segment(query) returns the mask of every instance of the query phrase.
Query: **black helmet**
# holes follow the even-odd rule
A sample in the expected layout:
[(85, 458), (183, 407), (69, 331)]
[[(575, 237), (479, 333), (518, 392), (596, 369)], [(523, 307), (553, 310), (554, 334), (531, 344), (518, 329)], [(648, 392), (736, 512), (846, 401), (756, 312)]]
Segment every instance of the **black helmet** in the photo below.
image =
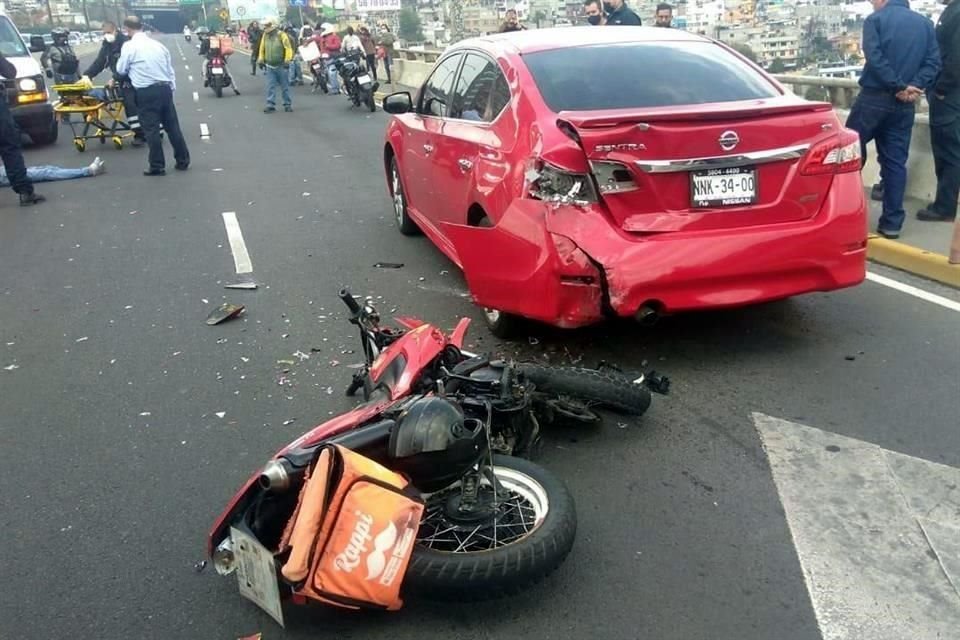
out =
[(390, 435), (387, 452), (392, 461), (391, 467), (407, 475), (418, 489), (427, 492), (436, 491), (453, 483), (487, 453), (487, 440), (483, 422), (473, 419), (466, 419), (457, 405), (443, 398), (428, 396), (414, 401), (401, 413)]

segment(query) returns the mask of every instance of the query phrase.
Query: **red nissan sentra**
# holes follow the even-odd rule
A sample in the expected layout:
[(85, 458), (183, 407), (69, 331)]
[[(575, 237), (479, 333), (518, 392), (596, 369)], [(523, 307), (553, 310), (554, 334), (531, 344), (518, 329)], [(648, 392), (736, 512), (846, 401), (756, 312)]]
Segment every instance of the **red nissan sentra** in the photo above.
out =
[(385, 136), (384, 161), (397, 223), (402, 234), (424, 233), (462, 269), (475, 302), (483, 307), (492, 332), (504, 336), (516, 330), (522, 317), (565, 327), (578, 327), (616, 316), (649, 319), (661, 313), (738, 306), (856, 285), (864, 279), (867, 229), (857, 134), (843, 127), (829, 104), (801, 100), (736, 52), (708, 39), (679, 30), (636, 27), (598, 28), (583, 27), (502, 34), (460, 42), (443, 54), (415, 98), (404, 92), (386, 97), (384, 109), (393, 115)]

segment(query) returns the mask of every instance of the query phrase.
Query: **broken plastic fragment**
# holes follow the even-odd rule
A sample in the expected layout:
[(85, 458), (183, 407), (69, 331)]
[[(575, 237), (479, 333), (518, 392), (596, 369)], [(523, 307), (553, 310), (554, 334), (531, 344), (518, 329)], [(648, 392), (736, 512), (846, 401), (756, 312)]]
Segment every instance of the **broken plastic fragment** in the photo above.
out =
[(151, 412), (147, 411), (144, 411), (139, 414), (139, 416), (143, 417), (147, 417), (151, 416)]
[(404, 267), (404, 263), (382, 262), (378, 262), (373, 265), (374, 268), (389, 269), (399, 269)]
[(12, 364), (5, 367), (4, 366), (4, 370), (8, 371), (12, 371), (16, 370), (20, 368), (18, 364)]
[(299, 350), (291, 354), (295, 357), (299, 359), (298, 360), (302, 362), (302, 361), (310, 358), (309, 354), (303, 353), (303, 352)]
[(225, 412), (220, 411), (222, 412), (216, 412), (215, 414), (218, 418), (222, 419), (226, 416)]
[(75, 342), (79, 343), (87, 341), (89, 338), (85, 336), (86, 337), (82, 337), (75, 340)]
[(229, 319), (235, 318), (246, 309), (243, 305), (238, 305), (230, 303), (224, 303), (211, 311), (206, 320), (206, 323), (211, 326), (219, 324)]
[(289, 419), (285, 421), (282, 423), (284, 426), (288, 426), (294, 423), (296, 419), (297, 418), (292, 418), (294, 419)]

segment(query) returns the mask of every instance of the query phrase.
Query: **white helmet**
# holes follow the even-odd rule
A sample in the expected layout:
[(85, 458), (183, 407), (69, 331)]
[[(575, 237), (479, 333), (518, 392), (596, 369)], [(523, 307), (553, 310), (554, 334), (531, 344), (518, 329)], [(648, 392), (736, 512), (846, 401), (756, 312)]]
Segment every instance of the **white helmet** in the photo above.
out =
[(334, 33), (335, 29), (334, 25), (330, 23), (323, 23), (321, 26), (321, 36), (325, 36)]

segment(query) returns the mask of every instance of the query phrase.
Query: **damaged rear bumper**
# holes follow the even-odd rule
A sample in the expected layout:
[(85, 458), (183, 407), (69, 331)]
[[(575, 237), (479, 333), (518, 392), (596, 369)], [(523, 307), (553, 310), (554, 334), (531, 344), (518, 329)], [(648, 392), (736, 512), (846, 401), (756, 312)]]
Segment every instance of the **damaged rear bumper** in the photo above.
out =
[(819, 214), (810, 220), (725, 230), (637, 235), (615, 228), (601, 210), (587, 207), (549, 205), (535, 200), (516, 199), (493, 229), (445, 224), (444, 231), (453, 243), (473, 297), (478, 304), (568, 328), (591, 324), (609, 315), (633, 317), (643, 305), (664, 312), (729, 307), (759, 303), (816, 291), (827, 291), (857, 285), (865, 278), (866, 244), (866, 206), (861, 189), (847, 189), (843, 180), (836, 180)]

